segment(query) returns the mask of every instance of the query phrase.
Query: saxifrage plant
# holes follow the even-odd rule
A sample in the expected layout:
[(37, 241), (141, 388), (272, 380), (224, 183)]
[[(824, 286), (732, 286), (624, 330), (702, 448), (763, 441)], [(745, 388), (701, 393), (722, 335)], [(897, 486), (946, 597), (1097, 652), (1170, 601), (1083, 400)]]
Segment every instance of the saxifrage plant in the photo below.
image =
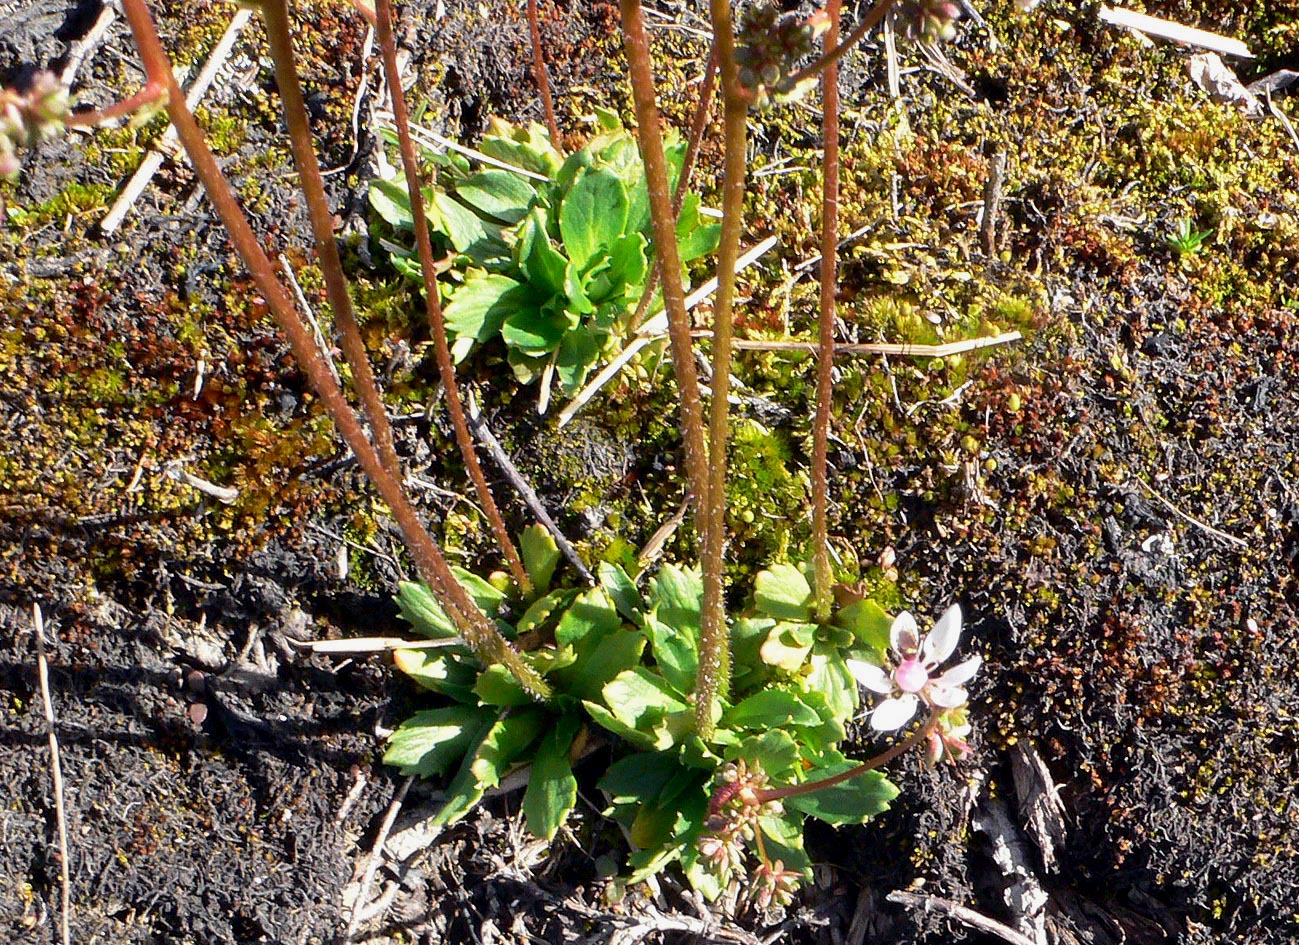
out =
[[(655, 313), (638, 308), (655, 267), (646, 181), (636, 142), (613, 112), (597, 111), (598, 132), (581, 148), (564, 158), (539, 125), (515, 126), (493, 119), (477, 150), (493, 163), (474, 162), (453, 151), (423, 148), (422, 159), (438, 168), (437, 183), (424, 194), (431, 224), (448, 271), (439, 282), (445, 301), (444, 318), (455, 361), (462, 361), (475, 345), (500, 337), (517, 381), (527, 384), (553, 373), (566, 396), (575, 393), (609, 349), (639, 327), (632, 319)], [(714, 251), (720, 227), (701, 218), (698, 194), (685, 194), (675, 227), (682, 264)], [(370, 202), (383, 220), (405, 237), (413, 228), (408, 189), (396, 180), (376, 180), (370, 187)], [(393, 265), (419, 282), (421, 266), (408, 250), (391, 244)], [(687, 146), (678, 140), (665, 149), (673, 188), (679, 182)]]
[[(746, 840), (761, 852), (757, 869), (780, 860), (786, 892), (811, 870), (803, 844), (803, 821), (810, 816), (832, 824), (859, 823), (886, 809), (898, 789), (870, 763), (850, 762), (840, 748), (859, 707), (859, 684), (903, 690), (874, 711), (876, 729), (898, 729), (904, 722), (890, 705), (931, 706), (925, 737), (955, 754), (969, 749), (957, 740), (965, 697), (956, 680), (924, 675), (952, 654), (960, 628), (959, 611), (951, 611), (928, 640), (918, 643), (909, 614), (893, 620), (871, 599), (846, 599), (825, 624), (814, 620), (812, 587), (801, 569), (782, 564), (757, 574), (752, 605), (731, 623), (733, 700), (723, 706), (710, 739), (698, 735), (691, 705), (699, 659), (701, 581), (698, 572), (665, 564), (642, 591), (621, 566), (601, 564), (598, 587), (547, 592), (512, 618), (510, 635), (542, 641), (525, 654), (556, 695), (540, 706), (499, 666), (485, 664), (456, 642), (455, 628), (425, 587), (406, 583), (398, 598), (403, 613), (420, 634), (447, 646), (397, 651), (396, 665), (416, 682), (446, 698), (447, 705), (417, 713), (392, 733), (384, 760), (408, 774), (452, 776), (435, 823), (453, 824), (518, 766), (531, 764), (522, 807), (530, 831), (548, 840), (556, 834), (577, 802), (573, 761), (603, 742), (617, 745), (598, 784), (633, 844), (629, 881), (638, 881), (679, 860), (695, 888), (715, 897), (743, 863)], [(544, 588), (559, 554), (538, 528), (521, 543), (537, 587)], [(505, 620), (511, 602), (499, 591), (467, 571), (459, 576), (488, 614)], [(948, 672), (971, 676), (978, 659)], [(888, 674), (889, 652), (899, 663)]]
[[(978, 664), (968, 661), (935, 677), (955, 644), (960, 622), (949, 615), (924, 639), (906, 614), (890, 619), (870, 600), (836, 599), (829, 555), (826, 457), (834, 344), (838, 113), (836, 62), (891, 11), (885, 0), (866, 13), (841, 43), (839, 0), (811, 19), (765, 15), (746, 18), (750, 35), (736, 34), (729, 0), (710, 0), (714, 40), (706, 73), (721, 91), (723, 171), (708, 424), (695, 368), (694, 329), (684, 307), (683, 263), (703, 225), (680, 232), (684, 204), (674, 202), (674, 163), (657, 112), (652, 64), (639, 0), (620, 1), (643, 184), (619, 172), (635, 165), (616, 128), (605, 129), (619, 161), (561, 164), (552, 181), (567, 192), (503, 202), (504, 178), (474, 191), (470, 168), (453, 166), (448, 185), (426, 201), (398, 72), (389, 0), (361, 9), (373, 18), (387, 76), (426, 310), (452, 425), (476, 494), (510, 567), (510, 592), (449, 565), (407, 495), (383, 402), (360, 337), (312, 142), (284, 0), (260, 0), (288, 130), (339, 339), (365, 422), (352, 406), (254, 233), (184, 100), (144, 0), (122, 0), (148, 76), (141, 92), (99, 113), (72, 113), (48, 86), (3, 100), (4, 171), (13, 172), (18, 150), (65, 124), (87, 124), (165, 102), (175, 128), (234, 245), (340, 433), (400, 526), (422, 584), (402, 588), (403, 610), (434, 648), (399, 652), (400, 667), (451, 702), (399, 729), (389, 749), (389, 760), (421, 774), (456, 771), (444, 820), (460, 816), (514, 765), (530, 761), (535, 785), (524, 798), (529, 822), (542, 836), (552, 836), (573, 806), (573, 761), (597, 734), (621, 747), (600, 782), (634, 844), (633, 878), (680, 859), (694, 885), (710, 895), (745, 877), (760, 904), (786, 900), (808, 868), (800, 837), (806, 815), (836, 823), (863, 820), (882, 809), (896, 791), (875, 769), (919, 744), (934, 761), (966, 750), (965, 683)], [(551, 311), (540, 302), (531, 358), (545, 361), (549, 325), (572, 322), (565, 305), (609, 301), (637, 275), (647, 297), (654, 278), (660, 283), (679, 398), (687, 480), (703, 545), (699, 568), (663, 566), (643, 593), (627, 573), (607, 565), (596, 588), (550, 591), (555, 551), (535, 530), (525, 536), (522, 556), (511, 541), (478, 464), (459, 396), (427, 209), (470, 222), (438, 194), (466, 208), (497, 200), (502, 265), (549, 267)], [(749, 108), (821, 81), (825, 164), (817, 403), (813, 432), (813, 536), (809, 570), (779, 564), (758, 576), (748, 610), (731, 617), (725, 611), (726, 488), (732, 322), (747, 159)], [(917, 729), (872, 759), (853, 763), (839, 749), (857, 705), (859, 684), (886, 698), (871, 714), (876, 729), (893, 729), (922, 704), (929, 714)], [(564, 204), (607, 198), (628, 209), (607, 225), (575, 210), (565, 233)], [(952, 3), (907, 4), (931, 34), (954, 16)], [(808, 66), (794, 61), (822, 31), (824, 53)], [(492, 276), (473, 244), (451, 245)], [(694, 142), (705, 127), (709, 94), (702, 96)], [(760, 26), (770, 22), (785, 38), (773, 44)], [(632, 206), (643, 192), (649, 228)], [(564, 259), (563, 301), (558, 290), (558, 257)], [(638, 252), (656, 273), (645, 281)]]

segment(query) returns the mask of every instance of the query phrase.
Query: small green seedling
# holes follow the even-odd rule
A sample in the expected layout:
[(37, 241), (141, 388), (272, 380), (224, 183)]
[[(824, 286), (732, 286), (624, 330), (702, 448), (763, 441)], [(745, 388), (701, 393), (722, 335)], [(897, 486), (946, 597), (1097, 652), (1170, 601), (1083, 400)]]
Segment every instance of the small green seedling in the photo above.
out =
[(1214, 233), (1214, 229), (1197, 230), (1190, 218), (1183, 218), (1172, 232), (1165, 237), (1165, 244), (1180, 258), (1196, 254), (1201, 250)]

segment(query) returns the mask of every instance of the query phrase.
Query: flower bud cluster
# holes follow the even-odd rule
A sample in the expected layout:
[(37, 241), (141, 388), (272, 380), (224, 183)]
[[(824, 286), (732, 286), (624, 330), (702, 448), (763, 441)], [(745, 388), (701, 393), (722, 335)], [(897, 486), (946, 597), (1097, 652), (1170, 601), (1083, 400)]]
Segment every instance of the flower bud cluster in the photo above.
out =
[(0, 178), (15, 177), (20, 168), (17, 153), (20, 149), (33, 147), (62, 133), (70, 105), (69, 93), (52, 73), (42, 72), (37, 75), (27, 93), (19, 93), (12, 89), (0, 89)]
[(782, 13), (776, 0), (758, 0), (746, 8), (739, 18), (736, 54), (740, 81), (758, 107), (767, 107), (772, 100), (787, 101), (798, 97), (815, 82), (795, 83), (794, 76), (798, 62), (814, 53), (816, 40), (829, 26), (829, 19), (823, 10), (806, 17), (796, 13)]
[(789, 905), (802, 877), (797, 871), (787, 870), (779, 858), (769, 863), (762, 863), (753, 876), (752, 895), (753, 900), (762, 910), (774, 905), (785, 906)]
[(708, 832), (700, 838), (697, 844), (701, 857), (711, 871), (725, 882), (744, 866), (744, 849), (746, 842), (753, 840), (758, 829), (758, 819), (764, 814), (776, 816), (784, 812), (779, 801), (763, 801), (759, 794), (767, 784), (768, 778), (757, 763), (751, 768), (742, 759), (721, 768), (711, 799), (705, 826)]
[(962, 17), (961, 5), (953, 0), (901, 0), (894, 8), (895, 22), (905, 36), (914, 41), (932, 43), (953, 40), (956, 35), (956, 21)]
[(968, 704), (956, 708), (944, 709), (938, 712), (935, 726), (928, 736), (925, 751), (925, 765), (931, 768), (946, 760), (955, 763), (974, 752), (968, 740), (973, 729), (968, 719)]

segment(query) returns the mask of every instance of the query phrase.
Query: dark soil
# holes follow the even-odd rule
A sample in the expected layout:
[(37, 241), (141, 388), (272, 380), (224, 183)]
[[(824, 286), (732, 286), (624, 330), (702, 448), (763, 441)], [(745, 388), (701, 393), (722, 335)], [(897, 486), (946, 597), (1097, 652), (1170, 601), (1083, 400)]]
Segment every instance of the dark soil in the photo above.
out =
[[(441, 836), (420, 833), (438, 803), (437, 784), (408, 784), (380, 764), (382, 738), (420, 698), (378, 660), (326, 660), (296, 646), (304, 639), (402, 632), (390, 594), (405, 571), (399, 539), (340, 448), (182, 162), (168, 161), (117, 236), (104, 238), (94, 225), (163, 123), (52, 142), (31, 155), (22, 181), (0, 190), (0, 592), (3, 824), (0, 834), (0, 927), (14, 942), (56, 942), (61, 893), (57, 822), (31, 607), (44, 610), (69, 841), (73, 942), (343, 943), (361, 886), (368, 896), (351, 941), (438, 943), (708, 941), (889, 944), (994, 941), (947, 916), (885, 901), (908, 888), (1013, 921), (1006, 844), (1046, 899), (1043, 942), (1282, 944), (1299, 940), (1293, 905), (1299, 895), (1296, 560), (1299, 556), (1299, 210), (1293, 190), (1299, 159), (1277, 124), (1247, 123), (1187, 88), (1177, 51), (1147, 51), (1074, 12), (1065, 35), (1008, 14), (985, 9), (1005, 41), (1038, 57), (1009, 63), (972, 38), (951, 54), (983, 92), (969, 99), (936, 73), (908, 80), (916, 140), (878, 165), (864, 153), (851, 201), (899, 201), (920, 219), (894, 220), (890, 240), (930, 247), (934, 270), (971, 269), (975, 283), (1034, 298), (1022, 346), (943, 367), (894, 362), (840, 406), (835, 532), (865, 561), (891, 545), (903, 570), (900, 591), (924, 615), (960, 599), (988, 668), (975, 689), (979, 752), (967, 767), (924, 772), (912, 757), (891, 772), (904, 791), (891, 812), (860, 829), (811, 832), (817, 879), (786, 912), (696, 902), (674, 877), (614, 896), (625, 846), (587, 777), (575, 821), (549, 850), (523, 831), (517, 794), (502, 794)], [(465, 560), (481, 554), (475, 527), (458, 516), (464, 479), (441, 459), (447, 430), (421, 409), (430, 378), (409, 300), (362, 243), (373, 133), (350, 122), (364, 76), (363, 25), (342, 4), (303, 5), (302, 61), (342, 230), (376, 314), (365, 326), (376, 364), (401, 395), (400, 448), (412, 471), (438, 485), (416, 499)], [(614, 509), (642, 543), (676, 503), (675, 445), (662, 430), (672, 393), (616, 390), (570, 436), (545, 429), (525, 403), (496, 395), (492, 418), (571, 536), (599, 554)], [(402, 23), (417, 89), (445, 134), (473, 142), (491, 115), (539, 120), (521, 15), (448, 0), (407, 5)], [(202, 115), (267, 244), (310, 271), (305, 212), (290, 195), (270, 72), (254, 26), (239, 44)], [(566, 130), (577, 140), (590, 103), (623, 104), (614, 5), (548, 9), (544, 25)], [(21, 82), (36, 68), (57, 67), (100, 12), (95, 0), (0, 0), (0, 82)], [(980, 144), (1009, 137), (1018, 149), (996, 259), (971, 249), (985, 166)], [(1299, 10), (1220, 11), (1187, 1), (1151, 10), (1262, 43), (1283, 44)], [(163, 36), (185, 63), (202, 62), (234, 8), (200, 2), (158, 5)], [(119, 20), (79, 72), (84, 101), (103, 105), (139, 83), (128, 34)], [(886, 284), (892, 250), (855, 248), (845, 260), (845, 327), (868, 338), (852, 307)], [(797, 447), (807, 432), (806, 392), (768, 394), (759, 379), (749, 410)], [(1162, 243), (1176, 202), (1216, 226), (1222, 236), (1203, 257), (1177, 260)], [(1043, 758), (1064, 805), (1064, 835), (1050, 843), (1020, 773), (1035, 754)], [(795, 176), (754, 182), (759, 236), (808, 199)], [(865, 127), (884, 128), (879, 56), (852, 63), (850, 104)], [(815, 144), (773, 119), (756, 134), (761, 158), (815, 162)], [(773, 261), (745, 317), (778, 319), (781, 270)], [(173, 463), (241, 494), (229, 507), (168, 477)], [(388, 812), (398, 813), (382, 862), (367, 871)], [(740, 371), (780, 376), (767, 360), (741, 358)], [(737, 554), (777, 551), (756, 540)], [(688, 557), (689, 534), (669, 549)]]

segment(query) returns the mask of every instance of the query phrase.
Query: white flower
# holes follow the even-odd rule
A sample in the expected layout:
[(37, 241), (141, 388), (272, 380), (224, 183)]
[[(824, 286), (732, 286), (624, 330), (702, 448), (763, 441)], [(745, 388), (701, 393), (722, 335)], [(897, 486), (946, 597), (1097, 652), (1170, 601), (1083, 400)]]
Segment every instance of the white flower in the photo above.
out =
[(922, 701), (935, 710), (952, 709), (964, 705), (969, 697), (963, 685), (974, 676), (981, 664), (981, 656), (972, 656), (935, 677), (938, 667), (953, 654), (959, 640), (962, 619), (959, 605), (953, 605), (941, 617), (930, 632), (922, 636), (913, 617), (905, 611), (898, 614), (891, 625), (889, 660), (885, 667), (858, 660), (847, 660), (848, 668), (859, 683), (868, 690), (884, 698), (871, 713), (871, 726), (878, 731), (895, 731), (911, 720)]

